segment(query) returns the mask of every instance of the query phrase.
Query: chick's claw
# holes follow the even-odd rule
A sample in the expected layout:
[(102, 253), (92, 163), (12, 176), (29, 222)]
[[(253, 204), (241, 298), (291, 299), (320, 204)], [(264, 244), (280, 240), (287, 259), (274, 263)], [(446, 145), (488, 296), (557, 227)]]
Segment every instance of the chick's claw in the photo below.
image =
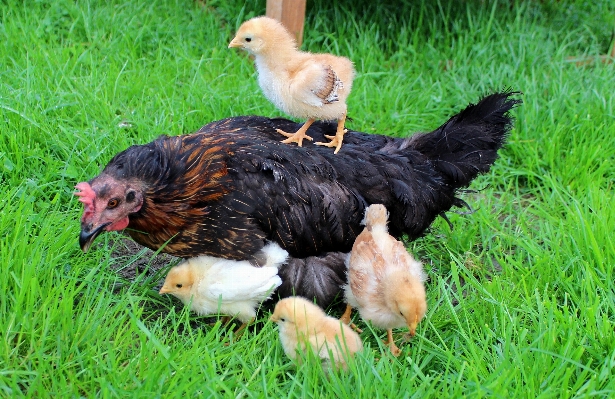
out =
[(397, 357), (401, 354), (401, 350), (397, 347), (395, 343), (394, 342), (389, 345), (390, 346), (390, 350), (393, 356)]
[(289, 138), (286, 139), (281, 141), (283, 144), (297, 143), (300, 148), (301, 148), (303, 139), (311, 140), (312, 142), (313, 138), (305, 134), (305, 132), (300, 130), (293, 134), (294, 133), (289, 133), (285, 132), (280, 129), (276, 129), (278, 133), (279, 133)]
[(353, 323), (350, 323), (349, 325), (353, 330), (359, 334), (360, 334), (364, 331), (361, 329)]
[(316, 142), (315, 144), (317, 145), (329, 147), (335, 147), (334, 155), (335, 154), (337, 154), (341, 148), (343, 141), (343, 139), (344, 133), (348, 130), (344, 129), (343, 133), (339, 134), (339, 133), (334, 136), (326, 135), (324, 136), (331, 141), (327, 143), (325, 142)]

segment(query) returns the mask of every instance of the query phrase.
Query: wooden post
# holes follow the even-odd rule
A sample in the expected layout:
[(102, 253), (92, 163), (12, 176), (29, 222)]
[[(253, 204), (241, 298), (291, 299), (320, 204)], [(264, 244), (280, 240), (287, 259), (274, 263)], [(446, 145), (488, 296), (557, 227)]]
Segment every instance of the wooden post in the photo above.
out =
[(302, 43), (306, 4), (306, 0), (267, 0), (266, 5), (266, 14), (267, 16), (278, 20), (294, 35), (297, 40), (298, 47), (300, 47)]

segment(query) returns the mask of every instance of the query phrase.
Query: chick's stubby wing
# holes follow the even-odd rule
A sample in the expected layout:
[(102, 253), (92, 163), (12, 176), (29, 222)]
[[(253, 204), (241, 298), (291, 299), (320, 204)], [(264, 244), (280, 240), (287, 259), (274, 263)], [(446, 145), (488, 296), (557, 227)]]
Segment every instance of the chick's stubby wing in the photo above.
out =
[(391, 251), (389, 255), (389, 264), (394, 268), (399, 268), (409, 273), (414, 277), (418, 279), (423, 283), (426, 279), (426, 275), (420, 262), (414, 259), (414, 258), (408, 251), (402, 242), (398, 241), (391, 237), (393, 244), (391, 247)]
[(326, 54), (317, 54), (303, 53), (302, 61), (293, 68), (291, 67), (289, 71), (290, 82), (289, 83), (290, 91), (295, 99), (312, 106), (319, 107), (340, 101), (344, 102), (350, 92), (354, 75), (354, 69), (350, 60), (342, 57), (338, 57)]
[(249, 262), (225, 261), (221, 261), (215, 268), (210, 275), (210, 282), (199, 287), (199, 290), (208, 296), (214, 298), (221, 298), (222, 302), (228, 302), (248, 300), (261, 299), (269, 293), (273, 292), (282, 282), (277, 273), (277, 268), (273, 267), (258, 267), (252, 266)]
[(350, 276), (349, 281), (350, 287), (353, 293), (359, 302), (362, 302), (360, 297), (376, 292), (386, 266), (386, 262), (378, 247), (374, 241), (371, 233), (365, 230), (359, 236), (356, 241), (350, 254), (349, 263), (350, 266), (349, 271)]

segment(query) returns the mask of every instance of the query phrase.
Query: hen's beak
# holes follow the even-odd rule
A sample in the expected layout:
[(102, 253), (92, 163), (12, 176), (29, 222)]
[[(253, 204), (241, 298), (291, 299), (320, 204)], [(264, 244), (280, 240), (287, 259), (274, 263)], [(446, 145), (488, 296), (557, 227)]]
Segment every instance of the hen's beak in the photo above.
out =
[(88, 231), (86, 226), (82, 226), (79, 238), (79, 243), (81, 248), (83, 252), (87, 252), (95, 239), (110, 223), (104, 223), (92, 230)]
[(228, 48), (236, 48), (243, 47), (243, 46), (240, 41), (236, 38), (235, 38), (229, 43)]

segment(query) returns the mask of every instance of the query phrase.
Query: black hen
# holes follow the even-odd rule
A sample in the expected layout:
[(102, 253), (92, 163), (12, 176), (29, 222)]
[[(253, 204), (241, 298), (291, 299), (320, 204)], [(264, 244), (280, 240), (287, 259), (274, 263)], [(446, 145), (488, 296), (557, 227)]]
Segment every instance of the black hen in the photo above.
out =
[[(98, 177), (78, 185), (80, 200), (85, 204), (80, 242), (85, 251), (101, 231), (127, 229), (132, 238), (142, 245), (181, 257), (192, 257), (205, 254), (224, 258), (259, 261), (259, 251), (267, 240), (274, 241), (288, 251), (292, 259), (280, 272), (283, 282), (278, 291), (282, 297), (294, 294), (316, 299), (321, 306), (327, 306), (341, 290), (339, 286), (345, 282), (344, 253), (350, 251), (355, 238), (362, 230), (361, 221), (368, 204), (383, 203), (390, 212), (389, 231), (396, 238), (405, 233), (412, 239), (419, 237), (436, 217), (460, 202), (455, 196), (457, 190), (468, 185), (478, 174), (489, 170), (513, 123), (508, 113), (521, 100), (511, 99), (511, 91), (487, 96), (475, 105), (471, 105), (431, 133), (417, 134), (405, 139), (348, 131), (341, 151), (335, 155), (331, 149), (308, 144), (304, 147), (281, 144), (276, 129), (295, 132), (300, 126), (288, 120), (259, 117), (236, 117), (210, 123), (194, 134), (174, 137), (162, 137), (146, 145), (132, 146), (114, 157)], [(308, 132), (317, 142), (335, 133), (335, 124), (315, 123)]]

